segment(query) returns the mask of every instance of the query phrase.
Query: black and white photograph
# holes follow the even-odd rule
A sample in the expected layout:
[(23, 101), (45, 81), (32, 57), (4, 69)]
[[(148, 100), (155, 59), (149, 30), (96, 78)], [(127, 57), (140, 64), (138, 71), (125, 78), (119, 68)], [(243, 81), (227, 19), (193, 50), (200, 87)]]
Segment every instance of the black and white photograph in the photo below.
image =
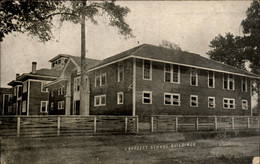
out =
[(1, 0), (0, 5), (0, 164), (82, 164), (209, 164), (260, 164), (260, 15), (260, 0), (212, 1), (197, 1), (132, 0), (127, 1), (121, 0), (59, 0), (55, 1), (47, 0)]

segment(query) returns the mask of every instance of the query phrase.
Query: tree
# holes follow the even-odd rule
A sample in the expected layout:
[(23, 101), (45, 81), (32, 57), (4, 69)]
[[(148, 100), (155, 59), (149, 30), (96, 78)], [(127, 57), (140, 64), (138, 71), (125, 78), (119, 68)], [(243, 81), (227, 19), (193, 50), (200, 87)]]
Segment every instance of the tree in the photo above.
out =
[(207, 53), (210, 57), (211, 59), (216, 60), (229, 65), (242, 69), (245, 69), (245, 65), (246, 59), (243, 53), (242, 41), (241, 37), (237, 36), (236, 37), (232, 34), (227, 32), (225, 36), (219, 35), (213, 39), (210, 43), (209, 47), (213, 48), (213, 50), (211, 50), (208, 52)]
[(246, 13), (247, 15), (246, 19), (244, 19), (241, 23), (243, 30), (244, 35), (243, 39), (245, 51), (246, 58), (250, 61), (250, 67), (252, 72), (259, 75), (260, 77), (260, 2), (255, 0), (250, 4), (252, 5), (248, 8)]
[(167, 48), (179, 51), (181, 51), (181, 50), (180, 46), (172, 42), (166, 40), (162, 40), (162, 42), (158, 45), (161, 47)]
[(4, 1), (0, 3), (0, 14), (1, 22), (0, 39), (2, 39), (5, 35), (14, 31), (23, 32), (28, 32), (29, 34), (38, 36), (40, 40), (44, 42), (50, 40), (52, 36), (51, 30), (53, 26), (52, 20), (54, 16), (59, 15), (61, 22), (66, 21), (70, 21), (74, 23), (81, 24), (81, 69), (80, 110), (80, 114), (89, 115), (89, 111), (85, 109), (85, 95), (86, 91), (85, 68), (85, 23), (86, 20), (92, 23), (96, 24), (98, 23), (97, 19), (99, 16), (109, 18), (109, 25), (112, 26), (117, 27), (119, 31), (118, 32), (126, 37), (133, 37), (132, 30), (126, 22), (125, 23), (124, 17), (130, 12), (129, 8), (116, 5), (114, 0), (110, 2), (106, 1), (101, 2), (93, 1), (87, 3), (87, 0), (75, 1), (38, 1), (26, 0), (21, 2), (19, 1)]

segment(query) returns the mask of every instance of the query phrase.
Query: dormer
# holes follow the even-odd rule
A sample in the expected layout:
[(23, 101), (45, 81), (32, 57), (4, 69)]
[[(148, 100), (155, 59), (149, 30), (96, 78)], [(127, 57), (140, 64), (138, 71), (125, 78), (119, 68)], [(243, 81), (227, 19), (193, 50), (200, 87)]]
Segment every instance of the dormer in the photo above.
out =
[(48, 61), (51, 62), (51, 69), (58, 70), (62, 70), (67, 62), (69, 57), (69, 55), (64, 54), (60, 54), (58, 55)]

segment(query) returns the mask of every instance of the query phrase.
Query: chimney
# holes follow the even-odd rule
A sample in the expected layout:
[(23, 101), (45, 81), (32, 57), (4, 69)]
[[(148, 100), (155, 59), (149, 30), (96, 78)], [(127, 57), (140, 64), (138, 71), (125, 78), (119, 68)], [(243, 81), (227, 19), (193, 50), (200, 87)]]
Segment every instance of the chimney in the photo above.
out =
[(37, 62), (32, 62), (32, 73), (36, 73), (36, 70)]
[(16, 80), (20, 75), (18, 72), (16, 75)]

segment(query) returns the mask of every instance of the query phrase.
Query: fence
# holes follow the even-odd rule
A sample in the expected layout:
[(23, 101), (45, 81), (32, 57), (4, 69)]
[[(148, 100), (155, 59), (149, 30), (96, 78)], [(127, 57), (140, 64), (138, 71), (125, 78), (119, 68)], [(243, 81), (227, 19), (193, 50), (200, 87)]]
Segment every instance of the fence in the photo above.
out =
[(19, 137), (24, 136), (30, 137), (37, 136), (57, 136), (78, 135), (95, 134), (106, 133), (104, 134), (111, 133), (138, 133), (138, 117), (130, 116), (14, 116), (8, 117), (4, 116), (0, 118), (0, 136), (15, 136)]
[(224, 130), (248, 129), (254, 129), (259, 128), (259, 117), (243, 116), (188, 116), (168, 115), (155, 115), (151, 117), (151, 132), (169, 132), (176, 131), (174, 132), (183, 131), (197, 131)]

